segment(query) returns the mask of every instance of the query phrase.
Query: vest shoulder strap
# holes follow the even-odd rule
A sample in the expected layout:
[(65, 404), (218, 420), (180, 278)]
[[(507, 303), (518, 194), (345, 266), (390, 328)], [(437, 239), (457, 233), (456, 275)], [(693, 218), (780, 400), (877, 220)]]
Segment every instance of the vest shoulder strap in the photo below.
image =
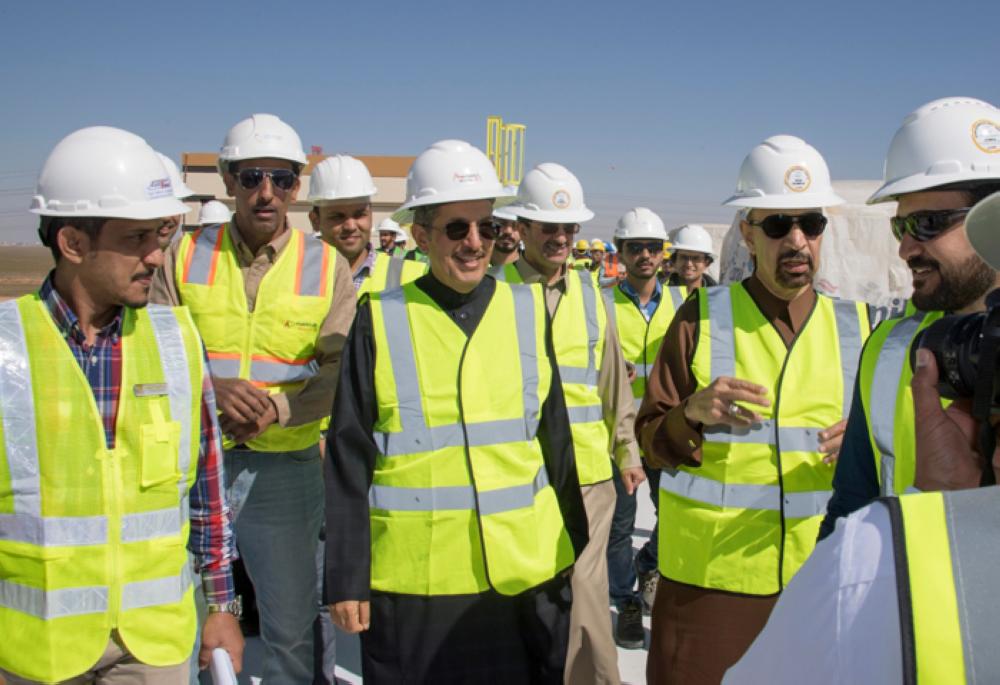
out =
[(400, 287), (404, 262), (403, 260), (393, 257), (388, 260), (387, 269), (386, 286), (386, 290), (392, 289)]
[(882, 497), (877, 501), (887, 508), (892, 532), (892, 546), (894, 558), (899, 618), (902, 661), (903, 685), (916, 685), (916, 662), (913, 608), (909, 575), (909, 565), (907, 556), (905, 530), (902, 511), (899, 499), (895, 497)]

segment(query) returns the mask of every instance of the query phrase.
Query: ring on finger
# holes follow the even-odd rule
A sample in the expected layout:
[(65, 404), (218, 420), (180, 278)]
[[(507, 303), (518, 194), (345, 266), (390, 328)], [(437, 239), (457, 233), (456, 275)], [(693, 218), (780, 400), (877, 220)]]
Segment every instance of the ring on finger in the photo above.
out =
[(741, 415), (740, 407), (736, 403), (731, 401), (729, 405), (727, 410), (729, 414), (734, 417), (737, 417)]

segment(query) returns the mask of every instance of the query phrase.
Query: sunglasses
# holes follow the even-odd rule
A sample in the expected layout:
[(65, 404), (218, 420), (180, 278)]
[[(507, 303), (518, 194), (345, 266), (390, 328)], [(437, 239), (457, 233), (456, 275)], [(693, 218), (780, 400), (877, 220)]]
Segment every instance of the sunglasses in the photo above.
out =
[(821, 212), (812, 212), (800, 215), (771, 214), (758, 222), (754, 222), (747, 219), (749, 225), (761, 228), (767, 237), (773, 239), (780, 239), (785, 237), (792, 229), (794, 225), (798, 225), (805, 236), (809, 238), (816, 238), (824, 232), (828, 222), (827, 218)]
[(893, 234), (898, 241), (902, 241), (904, 235), (908, 234), (918, 241), (923, 242), (931, 240), (953, 227), (963, 217), (969, 212), (972, 208), (961, 208), (948, 210), (930, 210), (914, 212), (905, 217), (891, 217), (890, 222)]
[(662, 253), (663, 249), (663, 241), (625, 241), (624, 246), (625, 250), (631, 255), (639, 255), (646, 250), (652, 255)]
[(577, 234), (580, 230), (580, 224), (540, 223), (540, 229), (543, 234), (549, 236), (557, 234), (561, 231), (567, 235), (571, 236)]
[(456, 219), (446, 224), (443, 229), (448, 239), (456, 242), (465, 240), (469, 234), (473, 226), (477, 227), (480, 239), (490, 241), (495, 240), (499, 232), (498, 225), (491, 220), (482, 221), (477, 224), (472, 222)]
[(247, 190), (253, 190), (262, 184), (265, 177), (270, 178), (272, 185), (277, 188), (286, 191), (293, 187), (298, 177), (294, 171), (286, 169), (269, 169), (254, 167), (250, 167), (239, 170), (236, 175), (241, 187)]

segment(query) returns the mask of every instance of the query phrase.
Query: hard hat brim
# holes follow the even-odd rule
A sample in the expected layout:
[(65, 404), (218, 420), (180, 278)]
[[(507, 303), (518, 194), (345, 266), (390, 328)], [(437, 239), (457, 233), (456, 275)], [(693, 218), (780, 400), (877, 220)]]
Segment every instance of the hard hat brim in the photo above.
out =
[(347, 197), (340, 197), (327, 195), (317, 196), (309, 196), (306, 202), (316, 205), (325, 205), (344, 202), (363, 200), (371, 200), (377, 192), (376, 188), (372, 187), (368, 193)]
[(111, 208), (88, 206), (80, 209), (68, 210), (54, 210), (41, 206), (35, 206), (35, 200), (29, 212), (35, 215), (57, 217), (86, 217), (114, 219), (148, 220), (175, 216), (188, 213), (190, 208), (175, 197), (165, 197), (140, 203)]
[(899, 178), (885, 183), (868, 198), (866, 203), (870, 205), (894, 201), (901, 195), (911, 193), (931, 190), (945, 186), (959, 183), (996, 182), (1000, 182), (1000, 173), (995, 172), (987, 173), (977, 176), (965, 171), (960, 173), (933, 175), (921, 173)]
[(679, 243), (672, 243), (670, 249), (673, 251), (682, 250), (710, 255), (713, 259), (717, 257), (714, 251), (707, 251), (700, 247), (686, 244), (677, 242)]
[(722, 203), (725, 206), (755, 209), (804, 209), (830, 207), (845, 204), (845, 200), (833, 192), (823, 192), (819, 193), (802, 193), (779, 195), (755, 196), (733, 195)]
[(594, 213), (588, 209), (550, 211), (531, 209), (518, 204), (514, 204), (507, 208), (508, 212), (516, 214), (519, 218), (523, 218), (544, 223), (584, 223), (594, 218)]

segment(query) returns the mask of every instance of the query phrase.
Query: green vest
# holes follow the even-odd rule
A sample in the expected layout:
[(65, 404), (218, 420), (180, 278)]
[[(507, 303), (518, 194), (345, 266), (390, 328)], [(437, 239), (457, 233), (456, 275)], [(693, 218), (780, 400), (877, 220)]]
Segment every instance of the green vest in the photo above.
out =
[(378, 416), (372, 432), (379, 451), (369, 496), (372, 558), (371, 588), (386, 592), (428, 596), (479, 593), (491, 588), (504, 595), (514, 595), (548, 580), (573, 563), (575, 556), (545, 465), (537, 434), (541, 410), (552, 381), (545, 348), (545, 309), (539, 289), (498, 284), (482, 320), (470, 338), (414, 283), (370, 296), (375, 352), (375, 388)]
[(637, 412), (644, 396), (648, 377), (656, 359), (665, 334), (678, 309), (687, 297), (687, 287), (663, 287), (660, 301), (652, 317), (647, 321), (643, 313), (617, 284), (612, 290), (604, 290), (605, 308), (611, 323), (616, 329), (625, 360), (633, 364), (636, 370), (636, 376), (631, 384)]
[(0, 667), (27, 679), (52, 682), (78, 676), (95, 664), (104, 652), (112, 630), (117, 630), (133, 655), (143, 663), (162, 666), (180, 663), (190, 655), (197, 626), (188, 553), (188, 492), (194, 483), (200, 446), (203, 355), (196, 329), (185, 309), (156, 306), (124, 310), (120, 396), (113, 449), (107, 448), (103, 421), (86, 378), (42, 300), (36, 294), (0, 304), (0, 346), (5, 360), (0, 366), (0, 626)]
[[(602, 365), (607, 318), (603, 300), (598, 295), (596, 276), (588, 271), (567, 270), (565, 278), (566, 289), (552, 318), (552, 337), (570, 421), (579, 480), (582, 487), (609, 480), (612, 475), (610, 452), (612, 447), (611, 434), (604, 420), (602, 400), (597, 390), (598, 371)], [(524, 283), (515, 263), (492, 268), (490, 272), (499, 282)]]
[(1000, 653), (994, 641), (1000, 627), (1000, 604), (996, 591), (996, 574), (1000, 564), (1000, 488), (990, 487), (963, 491), (924, 493), (882, 499), (890, 514), (900, 616), (900, 632), (903, 661), (903, 684), (1000, 683)]
[(427, 264), (419, 261), (407, 260), (391, 257), (383, 252), (377, 252), (374, 265), (369, 275), (365, 278), (357, 292), (358, 297), (366, 293), (380, 291), (395, 288), (417, 279), (427, 271)]
[[(336, 251), (324, 242), (293, 229), (289, 240), (261, 281), (252, 312), (247, 305), (244, 281), (227, 223), (203, 228), (183, 236), (178, 250), (175, 276), (182, 303), (189, 308), (206, 347), (213, 376), (246, 379), (272, 393), (295, 392), (320, 371), (314, 354), (321, 327), (332, 305)], [(262, 452), (279, 452), (299, 450), (316, 444), (320, 436), (320, 425), (320, 420), (288, 428), (273, 423), (259, 436), (247, 442), (249, 448)], [(225, 447), (232, 447), (232, 442), (227, 440)]]
[(915, 473), (915, 436), (912, 391), (910, 385), (913, 373), (909, 360), (910, 347), (916, 334), (945, 315), (939, 311), (926, 313), (914, 310), (910, 315), (885, 321), (875, 329), (863, 352), (858, 378), (860, 395), (870, 438), (882, 496), (898, 495), (912, 489)]
[(869, 332), (866, 306), (817, 294), (814, 310), (789, 348), (741, 284), (698, 289), (701, 318), (691, 370), (700, 391), (720, 376), (739, 378), (767, 387), (770, 407), (753, 407), (764, 419), (745, 430), (722, 425), (704, 429), (701, 466), (661, 472), (659, 506), (659, 541), (661, 574), (673, 580), (695, 586), (754, 595), (778, 594), (810, 554), (831, 492), (834, 466), (823, 463), (817, 433), (847, 417), (861, 348)]

